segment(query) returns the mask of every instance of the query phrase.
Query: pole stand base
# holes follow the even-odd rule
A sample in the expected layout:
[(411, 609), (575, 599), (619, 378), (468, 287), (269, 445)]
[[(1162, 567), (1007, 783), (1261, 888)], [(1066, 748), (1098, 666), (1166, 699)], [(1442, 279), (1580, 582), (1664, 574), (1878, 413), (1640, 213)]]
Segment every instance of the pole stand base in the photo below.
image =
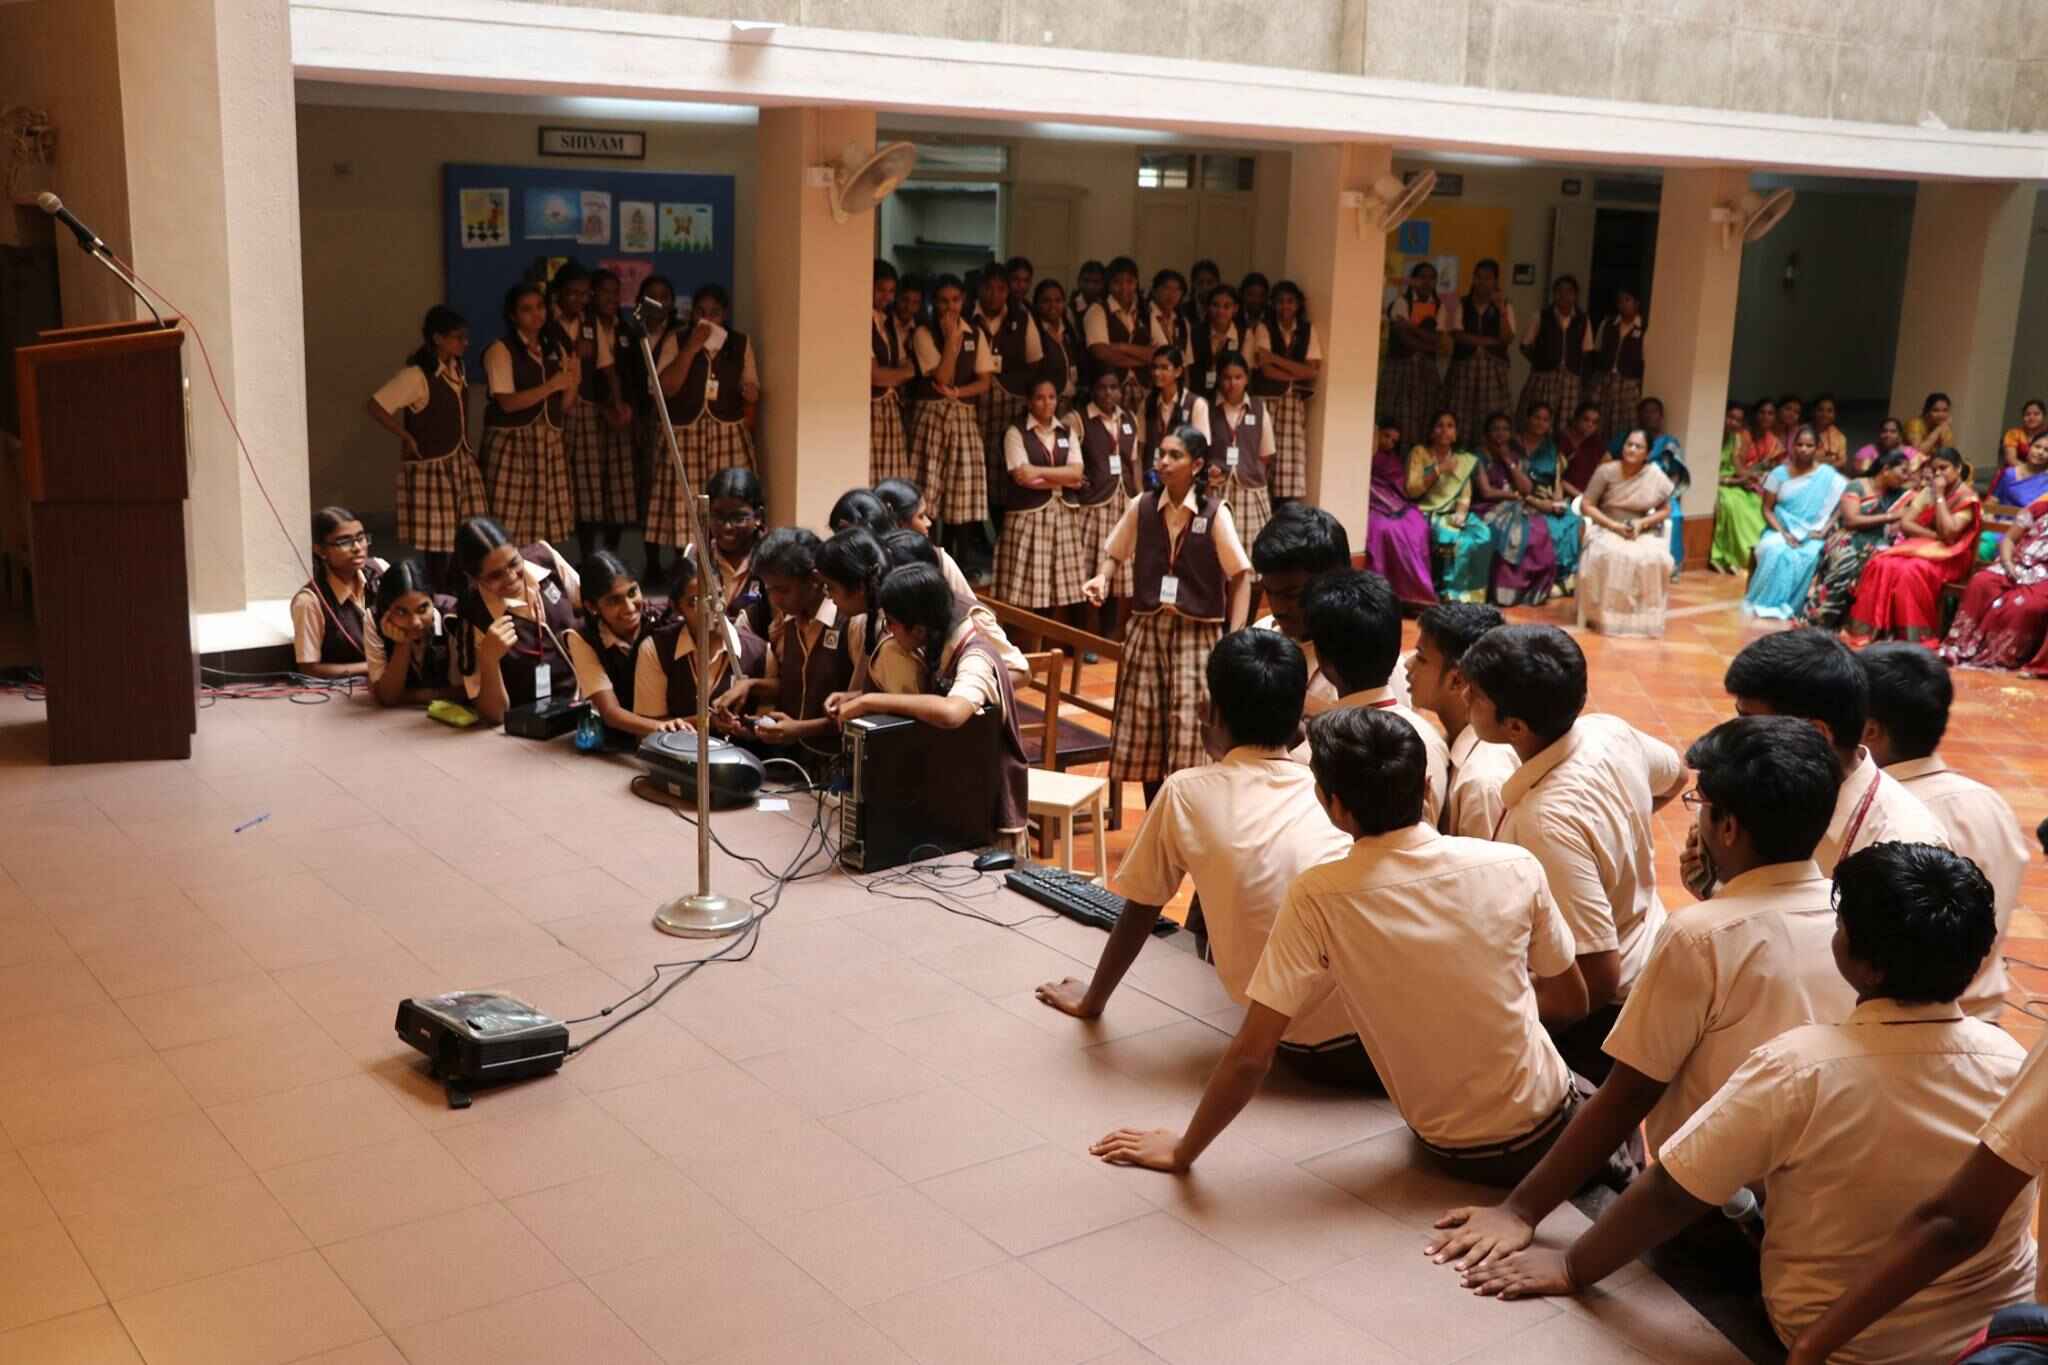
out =
[(654, 927), (665, 933), (686, 938), (713, 938), (730, 936), (743, 930), (753, 919), (751, 908), (730, 898), (707, 894), (677, 898), (662, 905), (653, 918)]

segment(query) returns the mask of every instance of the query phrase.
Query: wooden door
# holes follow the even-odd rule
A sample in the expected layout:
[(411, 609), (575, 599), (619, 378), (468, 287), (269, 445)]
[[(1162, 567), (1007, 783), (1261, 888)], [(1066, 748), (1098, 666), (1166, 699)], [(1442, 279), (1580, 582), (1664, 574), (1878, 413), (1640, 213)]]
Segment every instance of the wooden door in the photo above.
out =
[(1070, 185), (1025, 183), (1014, 187), (1010, 196), (1012, 218), (1008, 236), (1011, 252), (1031, 259), (1038, 278), (1051, 278), (1070, 285), (1079, 265), (1079, 218), (1084, 188)]
[(1254, 261), (1256, 204), (1252, 194), (1204, 192), (1198, 207), (1196, 250), (1192, 258), (1209, 258), (1217, 262), (1222, 278), (1235, 281), (1250, 270)]
[(1135, 244), (1142, 277), (1141, 286), (1147, 289), (1154, 271), (1169, 268), (1185, 271), (1198, 254), (1198, 197), (1190, 191), (1140, 191), (1137, 202)]

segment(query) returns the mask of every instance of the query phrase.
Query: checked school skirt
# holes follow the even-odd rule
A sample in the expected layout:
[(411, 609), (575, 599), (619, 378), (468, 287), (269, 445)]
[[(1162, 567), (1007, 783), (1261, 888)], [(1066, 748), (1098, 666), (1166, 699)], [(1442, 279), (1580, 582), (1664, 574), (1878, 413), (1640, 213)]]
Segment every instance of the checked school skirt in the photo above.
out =
[[(689, 483), (688, 495), (700, 495), (713, 474), (730, 467), (754, 468), (754, 454), (751, 437), (743, 423), (722, 423), (702, 414), (694, 423), (677, 430), (677, 442)], [(689, 543), (688, 514), (680, 501), (684, 491), (678, 484), (674, 463), (657, 424), (651, 459), (650, 489), (644, 537), (648, 543), (680, 547)]]
[(871, 486), (889, 477), (916, 482), (916, 472), (911, 459), (909, 442), (903, 418), (903, 409), (897, 390), (892, 389), (870, 400), (870, 466)]
[(457, 525), (466, 518), (488, 515), (490, 506), (482, 474), (466, 445), (439, 457), (402, 461), (397, 472), (395, 505), (399, 538), (424, 552), (452, 553)]
[(1307, 404), (1310, 394), (1290, 393), (1265, 400), (1274, 437), (1275, 453), (1270, 474), (1270, 496), (1277, 499), (1301, 499), (1307, 497)]
[(634, 464), (633, 429), (613, 429), (597, 403), (579, 403), (566, 414), (564, 440), (570, 467), (577, 520), (583, 523), (626, 525), (637, 519), (637, 499)]
[[(1404, 445), (1429, 444), (1428, 425), (1440, 399), (1441, 382), (1434, 353), (1390, 354), (1383, 363), (1375, 405), (1378, 414), (1398, 422)], [(1461, 449), (1466, 440), (1466, 434), (1460, 430)]]
[(1226, 477), (1222, 499), (1230, 510), (1233, 523), (1242, 544), (1249, 550), (1256, 540), (1258, 535), (1272, 519), (1271, 489), (1265, 486), (1252, 487), (1241, 484), (1234, 473)]
[[(1087, 575), (1092, 577), (1106, 543), (1130, 500), (1122, 485), (1118, 481), (1109, 497), (1097, 504), (1075, 507), (1079, 540), (1083, 548)], [(1121, 562), (1109, 578), (1108, 595), (1109, 599), (1128, 598), (1134, 593), (1134, 561), (1128, 559)]]
[(980, 522), (989, 515), (986, 455), (973, 404), (936, 396), (919, 404), (912, 450), (917, 479), (932, 515), (948, 526)]
[(1508, 412), (1511, 399), (1508, 362), (1504, 356), (1480, 349), (1470, 356), (1453, 360), (1443, 387), (1441, 405), (1457, 415), (1461, 443), (1476, 449), (1482, 440), (1485, 417), (1494, 412)]
[(574, 498), (562, 432), (538, 418), (524, 427), (486, 427), (483, 442), (489, 499), (494, 515), (514, 544), (566, 540), (573, 532), (575, 521)]
[(1533, 372), (1525, 382), (1517, 406), (1517, 414), (1524, 417), (1534, 404), (1540, 401), (1548, 404), (1552, 409), (1554, 423), (1561, 425), (1569, 421), (1580, 400), (1581, 381), (1578, 375), (1568, 370), (1560, 369)]
[(1166, 609), (1131, 618), (1117, 675), (1109, 768), (1110, 782), (1158, 782), (1174, 771), (1207, 762), (1202, 735), (1207, 706), (1206, 665), (1209, 654), (1223, 632), (1224, 622), (1193, 620)]
[(1036, 612), (1082, 601), (1082, 586), (1093, 573), (1092, 553), (1082, 539), (1081, 513), (1055, 494), (1043, 507), (1029, 511), (1008, 511), (997, 543), (993, 592), (998, 599)]
[[(1611, 439), (1617, 435), (1624, 435), (1636, 426), (1642, 393), (1642, 381), (1624, 376), (1617, 370), (1608, 370), (1597, 382), (1593, 397), (1601, 406), (1602, 434)], [(1556, 417), (1559, 427), (1571, 418), (1560, 412)]]

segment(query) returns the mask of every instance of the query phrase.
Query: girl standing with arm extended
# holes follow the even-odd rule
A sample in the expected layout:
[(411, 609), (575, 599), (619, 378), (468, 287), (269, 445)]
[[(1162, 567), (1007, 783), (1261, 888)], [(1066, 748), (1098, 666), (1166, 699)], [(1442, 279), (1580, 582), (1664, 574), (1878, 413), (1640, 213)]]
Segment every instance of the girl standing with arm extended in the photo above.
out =
[(442, 304), (429, 309), (421, 326), (422, 344), (402, 369), (368, 399), (368, 415), (399, 440), (401, 453), (395, 498), (398, 538), (423, 552), (429, 577), (437, 590), (450, 586), (454, 533), (459, 521), (488, 511), (486, 488), (468, 439), (465, 374), (461, 362), (470, 338), (464, 317)]

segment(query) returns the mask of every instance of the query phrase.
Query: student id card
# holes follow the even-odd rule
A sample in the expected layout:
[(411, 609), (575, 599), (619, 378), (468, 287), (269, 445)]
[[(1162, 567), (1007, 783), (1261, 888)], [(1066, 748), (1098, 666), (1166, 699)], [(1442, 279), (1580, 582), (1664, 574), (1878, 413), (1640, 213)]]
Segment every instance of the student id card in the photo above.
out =
[(1234, 472), (1238, 467), (1240, 459), (1240, 448), (1234, 444), (1226, 448), (1226, 470)]
[(1113, 476), (1120, 476), (1122, 471), (1122, 463), (1120, 455), (1116, 453), (1111, 453), (1108, 460), (1108, 473)]
[(1205, 370), (1205, 375), (1204, 388), (1213, 389), (1217, 386), (1217, 371), (1213, 366)]
[(715, 376), (707, 376), (704, 393), (707, 402), (717, 401), (719, 395), (720, 387), (719, 380)]
[(542, 663), (535, 666), (533, 675), (534, 685), (534, 702), (542, 702), (549, 700), (551, 696), (551, 665)]
[(1177, 604), (1179, 583), (1177, 575), (1167, 574), (1160, 580), (1159, 595), (1159, 601), (1162, 607), (1171, 607)]

